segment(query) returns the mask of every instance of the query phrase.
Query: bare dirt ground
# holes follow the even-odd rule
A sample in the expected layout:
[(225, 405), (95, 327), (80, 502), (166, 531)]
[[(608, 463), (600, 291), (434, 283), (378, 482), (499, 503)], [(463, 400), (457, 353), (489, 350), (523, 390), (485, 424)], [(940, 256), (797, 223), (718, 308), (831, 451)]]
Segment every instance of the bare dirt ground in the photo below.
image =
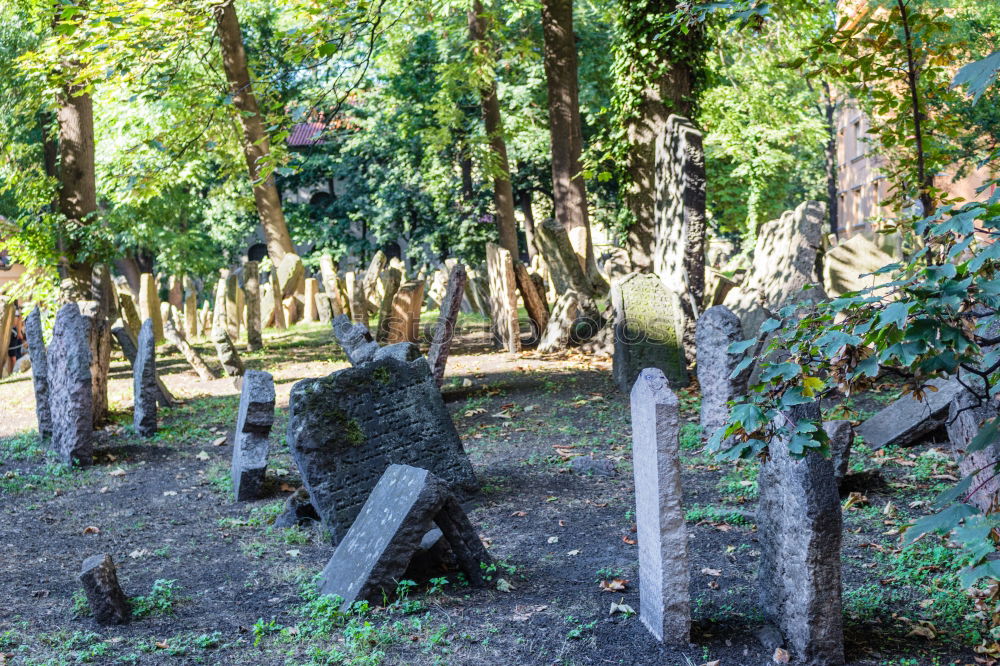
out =
[[(482, 484), (482, 500), (469, 514), (496, 561), (489, 589), (471, 589), (446, 569), (401, 590), (387, 605), (340, 615), (310, 584), (333, 550), (316, 529), (276, 529), (271, 523), (298, 479), (285, 442), (286, 404), (293, 383), (347, 366), (327, 327), (315, 325), (266, 335), (266, 350), (244, 356), (248, 366), (273, 373), (278, 396), (277, 419), (272, 435), (271, 498), (239, 504), (230, 497), (229, 466), (238, 395), (231, 379), (201, 382), (176, 353), (161, 347), (160, 374), (182, 404), (160, 413), (160, 433), (144, 441), (131, 430), (131, 374), (125, 361), (115, 358), (110, 389), (113, 423), (99, 432), (94, 466), (70, 470), (55, 463), (37, 440), (30, 377), (12, 377), (0, 387), (0, 664), (620, 664), (735, 665), (772, 663), (754, 634), (761, 624), (754, 579), (760, 549), (754, 524), (756, 464), (719, 464), (700, 450), (697, 390), (682, 391), (685, 504), (691, 537), (693, 632), (690, 646), (657, 645), (630, 609), (639, 609), (628, 403), (611, 381), (610, 362), (577, 355), (495, 354), (484, 344), (481, 328), (461, 340), (449, 361), (444, 397)], [(857, 665), (973, 664), (982, 624), (973, 603), (955, 584), (956, 561), (948, 544), (930, 538), (901, 550), (898, 531), (925, 511), (935, 491), (955, 473), (950, 460), (930, 441), (917, 448), (874, 453), (859, 445), (844, 499), (844, 604), (848, 662)], [(138, 616), (128, 626), (101, 628), (88, 616), (76, 577), (85, 556), (110, 552)], [(574, 474), (567, 461), (579, 454), (614, 463), (613, 476)], [(887, 392), (826, 410), (864, 415), (893, 397)]]

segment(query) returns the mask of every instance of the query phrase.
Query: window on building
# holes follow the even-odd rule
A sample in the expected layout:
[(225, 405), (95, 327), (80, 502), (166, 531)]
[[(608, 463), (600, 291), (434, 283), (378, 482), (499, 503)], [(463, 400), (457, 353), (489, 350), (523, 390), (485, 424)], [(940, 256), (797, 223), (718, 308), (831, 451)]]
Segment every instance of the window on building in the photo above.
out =
[(852, 134), (853, 138), (853, 159), (859, 158), (865, 155), (864, 128), (863, 130), (860, 118), (853, 123), (853, 130)]

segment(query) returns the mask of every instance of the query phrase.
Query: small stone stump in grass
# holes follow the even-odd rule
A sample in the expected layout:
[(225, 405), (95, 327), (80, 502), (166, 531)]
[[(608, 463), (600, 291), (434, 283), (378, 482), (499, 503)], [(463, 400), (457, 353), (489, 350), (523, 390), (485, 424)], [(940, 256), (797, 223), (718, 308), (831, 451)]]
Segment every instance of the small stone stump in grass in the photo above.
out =
[(244, 373), (232, 458), (232, 483), (236, 501), (249, 501), (261, 498), (268, 459), (269, 445), (269, 434), (274, 421), (275, 394), (272, 374), (262, 371), (248, 370)]
[(89, 556), (84, 562), (79, 577), (88, 601), (89, 606), (97, 622), (103, 625), (118, 625), (127, 623), (131, 615), (130, 603), (119, 584), (114, 563), (109, 554)]

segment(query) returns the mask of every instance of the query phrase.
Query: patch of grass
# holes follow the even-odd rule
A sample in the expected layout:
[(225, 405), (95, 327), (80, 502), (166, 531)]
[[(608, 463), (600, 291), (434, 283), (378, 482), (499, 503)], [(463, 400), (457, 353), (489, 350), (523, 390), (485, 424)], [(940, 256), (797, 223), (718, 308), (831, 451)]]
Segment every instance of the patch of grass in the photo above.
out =
[(209, 465), (204, 472), (207, 480), (211, 486), (212, 490), (220, 494), (227, 495), (233, 493), (231, 463), (224, 461), (218, 461)]
[(40, 437), (35, 429), (7, 437), (0, 438), (0, 458), (5, 461), (23, 461), (39, 459), (45, 456), (46, 450)]
[(179, 590), (176, 580), (156, 579), (148, 595), (136, 597), (131, 600), (133, 616), (137, 618), (158, 615), (173, 615), (174, 604), (178, 602), (177, 594)]
[(87, 472), (53, 460), (45, 463), (32, 471), (22, 470), (10, 470), (0, 475), (0, 491), (12, 494), (19, 494), (35, 490), (50, 491), (83, 485), (89, 480)]
[(728, 468), (722, 479), (718, 482), (717, 487), (720, 493), (737, 502), (741, 503), (756, 499), (758, 495), (757, 477), (760, 465), (752, 462), (748, 463), (740, 461)]
[(686, 511), (685, 518), (687, 522), (696, 522), (723, 523), (743, 527), (750, 527), (755, 523), (743, 513), (733, 509), (726, 509), (721, 507), (711, 506), (694, 505)]
[(679, 448), (684, 451), (694, 451), (702, 448), (702, 437), (703, 429), (701, 425), (694, 423), (687, 423), (682, 426), (679, 438)]

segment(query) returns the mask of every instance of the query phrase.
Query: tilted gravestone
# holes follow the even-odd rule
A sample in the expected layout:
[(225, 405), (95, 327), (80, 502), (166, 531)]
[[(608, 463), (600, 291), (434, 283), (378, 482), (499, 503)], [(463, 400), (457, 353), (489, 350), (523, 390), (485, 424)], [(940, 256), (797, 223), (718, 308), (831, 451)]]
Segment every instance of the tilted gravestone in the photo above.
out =
[(927, 382), (932, 388), (922, 392), (922, 400), (918, 400), (913, 393), (906, 394), (865, 421), (855, 431), (869, 448), (878, 449), (890, 444), (906, 446), (916, 443), (919, 439), (945, 424), (950, 403), (965, 390), (956, 379), (934, 379)]
[(495, 244), (487, 243), (487, 268), (489, 284), (489, 296), (491, 323), (491, 329), (494, 345), (511, 353), (515, 353), (521, 351), (516, 288), (516, 279), (510, 252)]
[[(274, 273), (277, 277), (279, 288), (275, 294), (276, 302), (280, 301), (291, 296), (295, 293), (299, 283), (304, 275), (304, 267), (300, 257), (293, 253), (286, 253), (278, 265)], [(286, 322), (290, 324), (293, 322)]]
[(338, 316), (344, 312), (343, 306), (340, 299), (336, 268), (332, 258), (328, 253), (320, 256), (320, 268), (323, 285), (326, 292), (329, 298), (329, 302), (332, 310), (331, 315), (334, 317)]
[(269, 434), (274, 421), (275, 393), (272, 374), (263, 371), (247, 370), (243, 377), (232, 459), (232, 483), (236, 501), (251, 501), (261, 497), (265, 478), (269, 448)]
[(427, 470), (407, 465), (393, 464), (386, 469), (322, 573), (319, 586), (321, 594), (338, 596), (343, 600), (341, 608), (348, 609), (354, 601), (366, 599), (375, 603), (394, 593), (422, 539), (436, 524), (451, 547), (460, 568), (472, 585), (483, 585), (482, 567), (492, 562), (477, 533), (445, 482)]
[(612, 300), (615, 314), (614, 333), (613, 376), (622, 392), (629, 392), (641, 370), (652, 367), (662, 370), (673, 388), (685, 387), (688, 382), (684, 351), (680, 341), (680, 333), (674, 295), (665, 288), (657, 275), (634, 273), (612, 284)]
[(272, 269), (270, 276), (270, 283), (271, 287), (270, 292), (273, 303), (273, 323), (274, 327), (283, 331), (288, 323), (284, 315), (284, 310), (281, 295), (281, 290), (280, 283), (277, 276), (277, 271)]
[(225, 327), (224, 323), (217, 320), (217, 324), (213, 328), (211, 335), (212, 341), (216, 349), (218, 358), (227, 376), (238, 377), (244, 375), (244, 365)]
[(379, 342), (385, 342), (389, 337), (393, 313), (393, 303), (402, 281), (402, 270), (390, 265), (381, 275), (381, 280), (384, 288), (380, 304), (378, 318), (378, 327), (375, 338)]
[(133, 425), (137, 433), (143, 437), (152, 437), (157, 432), (157, 400), (159, 391), (156, 380), (155, 343), (152, 319), (147, 319), (142, 325), (137, 343), (137, 349), (136, 360), (133, 369), (133, 383), (134, 405)]
[(393, 299), (392, 310), (387, 339), (387, 343), (411, 342), (416, 344), (419, 340), (419, 332), (420, 316), (423, 302), (424, 286), (423, 281), (408, 281), (400, 286)]
[(334, 335), (343, 349), (350, 363), (356, 366), (370, 361), (379, 348), (378, 343), (374, 341), (368, 327), (360, 323), (353, 323), (347, 314), (341, 314), (334, 318), (332, 325)]
[(263, 348), (261, 331), (262, 327), (259, 268), (257, 262), (251, 261), (245, 264), (243, 268), (244, 290), (247, 331), (247, 351), (255, 351)]
[(743, 340), (740, 319), (723, 305), (710, 307), (698, 318), (696, 332), (697, 360), (696, 366), (699, 386), (701, 391), (700, 421), (703, 437), (709, 438), (728, 421), (729, 407), (727, 403), (746, 393), (747, 373), (742, 371), (735, 379), (732, 374), (744, 357), (744, 354), (733, 354), (728, 351), (730, 345)]
[[(788, 450), (788, 437), (776, 437), (770, 446), (768, 459), (761, 464), (759, 475), (758, 539), (761, 552), (758, 580), (763, 614), (766, 621), (778, 629), (793, 653), (794, 663), (810, 666), (835, 666), (844, 664), (841, 591), (841, 549), (842, 515), (832, 461), (815, 450), (800, 458), (794, 458)], [(791, 408), (785, 415), (791, 429), (804, 420), (820, 423), (820, 407), (818, 401)]]
[(89, 556), (83, 563), (79, 577), (91, 610), (96, 621), (103, 625), (116, 625), (128, 623), (131, 615), (130, 603), (120, 586), (114, 563), (109, 554)]
[(684, 645), (689, 644), (691, 617), (690, 610), (688, 540), (683, 509), (679, 449), (679, 399), (669, 390), (667, 379), (660, 369), (651, 368), (641, 370), (630, 395), (636, 504), (636, 517), (639, 557), (640, 619), (658, 641)]
[(465, 267), (461, 264), (456, 264), (450, 271), (445, 292), (441, 299), (440, 314), (428, 352), (428, 360), (437, 383), (440, 387), (443, 380), (448, 357), (455, 332), (455, 326), (464, 296), (466, 277)]
[(50, 384), (50, 402), (53, 428), (52, 447), (65, 463), (91, 464), (92, 460), (93, 436), (92, 382), (90, 372), (90, 346), (87, 320), (82, 316), (77, 303), (67, 303), (60, 308), (57, 314), (47, 358)]
[(368, 326), (368, 302), (364, 295), (364, 286), (362, 277), (360, 277), (353, 271), (348, 271), (345, 275), (345, 279), (351, 316), (352, 321)]
[[(138, 329), (142, 321), (152, 319), (154, 323), (154, 332), (156, 336), (156, 341), (160, 342), (164, 340), (162, 328), (160, 302), (156, 280), (152, 274), (143, 272), (140, 276), (140, 284), (138, 304), (138, 317), (135, 323), (134, 335), (138, 336)], [(133, 322), (127, 320), (131, 327)]]
[(853, 442), (854, 430), (851, 420), (835, 420), (833, 421), (824, 421), (823, 426), (824, 430), (829, 438), (829, 445), (834, 471), (835, 481), (839, 486), (848, 472), (850, 460), (850, 455)]
[(369, 493), (389, 464), (410, 464), (428, 469), (445, 481), (460, 500), (465, 501), (479, 490), (475, 475), (425, 359), (421, 358), (409, 363), (388, 358), (335, 372), (324, 378), (300, 381), (293, 386), (290, 397), (287, 440), (304, 483), (323, 522), (335, 542), (343, 538)]
[(118, 294), (119, 309), (124, 323), (128, 328), (133, 338), (137, 338), (142, 321), (136, 307), (135, 301), (130, 293), (123, 291)]
[(823, 258), (823, 268), (824, 288), (828, 296), (836, 298), (847, 292), (860, 291), (888, 281), (889, 275), (871, 275), (877, 270), (896, 261), (901, 254), (899, 234), (882, 234), (874, 232), (862, 232), (842, 241), (837, 245), (826, 252)]
[(40, 311), (36, 306), (25, 320), (25, 328), (29, 346), (28, 350), (32, 367), (32, 374), (39, 434), (43, 439), (50, 439), (52, 434), (47, 355), (43, 337)]

